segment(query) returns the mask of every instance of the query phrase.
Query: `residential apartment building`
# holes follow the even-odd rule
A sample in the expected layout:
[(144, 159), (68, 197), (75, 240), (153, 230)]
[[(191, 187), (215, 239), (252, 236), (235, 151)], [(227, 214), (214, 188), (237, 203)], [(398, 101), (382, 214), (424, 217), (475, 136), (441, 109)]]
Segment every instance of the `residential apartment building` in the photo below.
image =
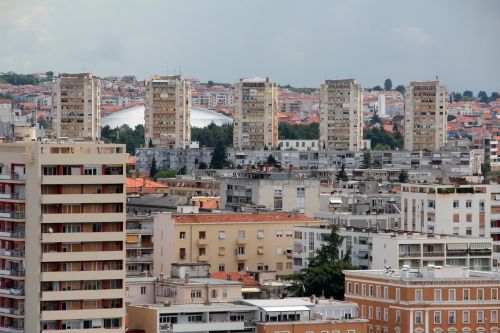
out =
[(68, 329), (83, 330), (87, 332), (123, 332), (125, 311), (123, 305), (125, 272), (124, 268), (125, 212), (125, 146), (93, 143), (63, 143), (20, 142), (0, 144), (0, 208), (0, 332), (41, 332), (48, 333)]
[(55, 116), (53, 127), (57, 137), (65, 137), (76, 140), (97, 140), (100, 138), (101, 124), (101, 104), (100, 79), (96, 78), (90, 73), (83, 73), (79, 74), (61, 74), (56, 77), (54, 81), (53, 94), (53, 101)]
[(271, 149), (277, 148), (278, 144), (278, 122), (277, 113), (279, 109), (278, 96), (278, 89), (276, 84), (271, 82), (269, 78), (248, 78), (240, 79), (239, 83), (235, 84), (234, 91), (234, 110), (233, 123), (234, 127), (233, 132), (233, 147), (238, 150), (247, 149), (259, 150), (264, 148)]
[(200, 262), (210, 264), (210, 272), (263, 271), (275, 271), (279, 275), (289, 274), (293, 272), (292, 262), (293, 228), (300, 225), (316, 225), (320, 223), (301, 214), (278, 213), (244, 213), (192, 214), (174, 215), (170, 213), (161, 213), (154, 216), (154, 275), (169, 274), (172, 263), (193, 263)]
[(391, 332), (497, 332), (499, 323), (500, 300), (498, 295), (500, 284), (500, 275), (496, 272), (478, 272), (458, 267), (435, 267), (431, 266), (418, 270), (411, 270), (406, 267), (401, 270), (394, 270), (344, 271), (345, 277), (345, 300), (357, 303), (360, 309), (360, 317), (368, 319), (368, 332), (374, 333)]
[(402, 184), (401, 192), (402, 229), (427, 233), (445, 234), (480, 237), (490, 237), (491, 186), (486, 184), (474, 185), (436, 185)]
[(155, 76), (146, 82), (145, 115), (145, 147), (151, 144), (156, 147), (161, 147), (183, 149), (189, 146), (191, 135), (190, 119), (191, 115), (191, 85), (189, 81), (179, 76)]
[(494, 182), (491, 189), (491, 213), (490, 217), (491, 221), (490, 228), (490, 235), (493, 241), (493, 266), (498, 268), (500, 265), (500, 185)]
[[(352, 228), (340, 228), (339, 233), (343, 238), (343, 242), (339, 252), (342, 258), (349, 251), (352, 265), (361, 269), (382, 269), (387, 266), (396, 269), (406, 266), (413, 268), (418, 268), (430, 265), (467, 267), (473, 270), (489, 271), (493, 269), (492, 261), (492, 240), (479, 237), (471, 237), (444, 235), (432, 235), (416, 233), (408, 233), (386, 230), (378, 230), (374, 228)], [(294, 270), (299, 270), (308, 266), (309, 260), (321, 246), (325, 244), (324, 238), (332, 232), (331, 225), (307, 227), (294, 227), (294, 245), (293, 250)]]
[(153, 245), (152, 241), (153, 235), (153, 216), (149, 215), (128, 215), (126, 221), (126, 273), (127, 277), (147, 276), (151, 276), (153, 271)]
[(242, 172), (238, 171), (231, 175), (227, 174), (219, 178), (220, 182), (220, 207), (227, 210), (245, 212), (243, 211), (264, 210), (280, 212), (288, 212), (293, 210), (297, 210), (301, 213), (312, 217), (315, 212), (319, 211), (320, 179), (302, 177), (299, 175), (286, 172), (277, 172), (255, 171)]
[(319, 149), (319, 141), (317, 140), (312, 140), (302, 139), (300, 140), (279, 140), (279, 146), (281, 150), (287, 150), (308, 151), (318, 151)]
[(447, 140), (447, 115), (448, 93), (447, 88), (438, 81), (429, 81), (427, 82), (412, 82), (407, 86), (405, 96), (405, 123), (404, 146), (406, 150), (421, 150), (438, 151), (442, 149)]
[(351, 150), (353, 151), (362, 150), (363, 132), (363, 88), (353, 79), (347, 79), (343, 80), (326, 80), (320, 90), (320, 148), (324, 149), (339, 150)]

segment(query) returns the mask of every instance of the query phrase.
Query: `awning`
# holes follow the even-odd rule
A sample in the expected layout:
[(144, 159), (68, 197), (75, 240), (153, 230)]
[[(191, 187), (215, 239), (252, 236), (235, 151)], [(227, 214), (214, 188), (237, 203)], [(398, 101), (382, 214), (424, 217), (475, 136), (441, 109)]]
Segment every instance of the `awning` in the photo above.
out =
[(490, 249), (492, 248), (492, 244), (490, 243), (470, 243), (469, 246), (470, 249)]
[(332, 204), (342, 204), (342, 200), (340, 198), (336, 197), (330, 197), (329, 201), (331, 205)]
[(242, 288), (242, 293), (256, 293), (261, 292), (261, 289), (256, 287), (249, 287), (247, 288)]
[(263, 310), (267, 312), (288, 312), (303, 311), (307, 311), (311, 310), (307, 307), (305, 306), (284, 306), (280, 307), (262, 307)]
[(447, 250), (467, 250), (467, 244), (465, 243), (450, 243), (452, 244), (447, 244)]
[(126, 243), (138, 243), (139, 239), (139, 236), (137, 235), (127, 235), (126, 239)]

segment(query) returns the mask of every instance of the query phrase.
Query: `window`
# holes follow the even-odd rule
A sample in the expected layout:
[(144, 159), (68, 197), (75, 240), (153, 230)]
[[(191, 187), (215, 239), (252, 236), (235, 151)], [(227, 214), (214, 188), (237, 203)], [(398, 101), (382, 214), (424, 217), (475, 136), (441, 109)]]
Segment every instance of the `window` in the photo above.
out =
[(471, 213), (467, 213), (466, 216), (466, 222), (472, 222), (472, 215)]
[(388, 287), (386, 286), (385, 285), (384, 290), (383, 297), (384, 299), (388, 299)]
[(492, 288), (491, 291), (491, 300), (497, 300), (498, 298), (498, 289), (496, 288)]
[(190, 314), (192, 315), (188, 315), (188, 322), (202, 322), (203, 320), (203, 315), (201, 314)]
[(278, 230), (277, 232), (276, 230), (276, 237), (278, 238), (282, 238), (283, 236), (283, 232), (282, 230)]
[(286, 237), (288, 238), (292, 238), (293, 236), (293, 231), (289, 230), (290, 231), (286, 231)]
[(179, 251), (179, 259), (183, 260), (186, 259), (186, 249), (184, 248), (180, 248)]
[(368, 311), (368, 319), (373, 319), (373, 307), (371, 306), (369, 306)]
[(238, 238), (241, 239), (245, 239), (245, 230), (239, 230), (238, 233)]
[(467, 310), (462, 312), (462, 322), (465, 323), (469, 323), (470, 319), (470, 312)]
[(491, 310), (491, 323), (498, 323), (498, 310)]
[(366, 284), (362, 284), (362, 296), (366, 296)]
[(212, 289), (214, 290), (211, 290), (211, 297), (213, 298), (217, 298), (218, 296), (218, 291), (216, 289)]
[(361, 318), (366, 318), (366, 305), (362, 305), (361, 310)]
[(381, 320), (381, 309), (382, 308), (378, 307), (376, 309), (376, 320)]
[(357, 295), (359, 294), (359, 284), (357, 283), (355, 283), (354, 288), (354, 294)]
[(456, 322), (456, 315), (455, 311), (449, 311), (448, 314), (448, 323), (451, 324), (455, 324)]
[(206, 239), (206, 232), (204, 231), (199, 231), (199, 239)]
[(477, 310), (477, 323), (483, 323), (484, 321), (484, 310)]
[(455, 289), (449, 289), (448, 292), (448, 300), (451, 301), (455, 301), (456, 299), (456, 293)]
[(434, 301), (441, 301), (442, 299), (442, 290), (440, 289), (435, 289), (434, 292)]
[(276, 270), (280, 271), (283, 270), (283, 263), (281, 262), (277, 262), (276, 265)]
[(463, 300), (469, 300), (470, 298), (470, 290), (468, 289), (463, 289)]
[(202, 297), (202, 293), (201, 290), (191, 290), (191, 298), (200, 298)]
[(245, 247), (237, 247), (235, 251), (237, 255), (244, 255), (245, 253)]
[(454, 200), (453, 203), (453, 208), (457, 209), (458, 207), (459, 209), (459, 201), (458, 200)]
[(415, 314), (415, 324), (421, 324), (423, 323), (422, 318), (422, 311), (416, 311)]
[(380, 298), (381, 296), (381, 286), (376, 286), (376, 298)]
[(479, 210), (480, 212), (484, 212), (485, 210), (485, 205), (484, 201), (480, 201), (479, 204)]
[(382, 320), (387, 321), (388, 321), (389, 314), (389, 310), (388, 308), (384, 308), (384, 312), (383, 310), (384, 315), (384, 319)]
[(146, 287), (141, 287), (141, 295), (145, 295), (146, 293)]
[(198, 251), (198, 255), (201, 256), (205, 256), (206, 254), (206, 248), (199, 248)]
[(466, 235), (472, 235), (472, 228), (471, 227), (467, 227), (466, 230)]
[(283, 248), (281, 247), (277, 247), (276, 250), (276, 254), (281, 255), (283, 254)]
[(467, 200), (466, 203), (466, 208), (472, 208), (472, 201), (471, 200)]
[(460, 220), (459, 214), (453, 214), (453, 222), (457, 223), (461, 221)]
[(225, 264), (219, 264), (218, 267), (219, 272), (225, 272)]
[(477, 300), (484, 300), (484, 289), (480, 288), (478, 289), (477, 290)]
[(218, 233), (218, 237), (219, 239), (224, 240), (225, 238), (225, 231), (219, 231)]
[(352, 293), (352, 284), (353, 283), (349, 282), (347, 284), (347, 293), (350, 294)]
[(417, 289), (416, 291), (415, 289), (415, 300), (418, 301), (422, 301), (422, 291), (421, 289)]
[(179, 239), (185, 239), (186, 235), (187, 234), (183, 231), (182, 230), (179, 234)]
[(396, 310), (396, 323), (401, 323), (401, 310)]
[(374, 287), (373, 285), (369, 285), (369, 296), (372, 297), (374, 296), (373, 290), (374, 292)]
[(263, 239), (264, 237), (264, 231), (262, 230), (258, 230), (257, 233), (257, 238), (259, 239)]
[(434, 314), (434, 324), (441, 324), (441, 311), (435, 311)]

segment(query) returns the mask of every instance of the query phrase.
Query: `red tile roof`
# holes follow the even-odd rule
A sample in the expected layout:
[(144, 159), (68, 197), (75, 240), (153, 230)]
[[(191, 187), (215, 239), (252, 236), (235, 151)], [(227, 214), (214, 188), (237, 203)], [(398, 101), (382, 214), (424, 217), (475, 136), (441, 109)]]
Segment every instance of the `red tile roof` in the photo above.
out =
[(239, 272), (213, 272), (215, 273), (211, 273), (211, 278), (223, 280), (227, 280), (227, 278), (229, 275), (232, 281), (237, 281), (242, 282), (244, 286), (257, 286), (259, 283), (252, 277), (247, 273)]
[(157, 189), (162, 188), (168, 188), (168, 186), (148, 179), (142, 178), (127, 178), (126, 182), (126, 186), (127, 194), (136, 193), (142, 193), (146, 194), (157, 193)]
[(224, 214), (198, 214), (172, 215), (176, 223), (187, 223), (185, 224), (194, 223), (192, 224), (201, 223), (245, 223), (288, 222), (310, 222), (315, 221), (314, 219), (301, 214), (291, 215), (291, 216), (287, 213), (228, 213)]

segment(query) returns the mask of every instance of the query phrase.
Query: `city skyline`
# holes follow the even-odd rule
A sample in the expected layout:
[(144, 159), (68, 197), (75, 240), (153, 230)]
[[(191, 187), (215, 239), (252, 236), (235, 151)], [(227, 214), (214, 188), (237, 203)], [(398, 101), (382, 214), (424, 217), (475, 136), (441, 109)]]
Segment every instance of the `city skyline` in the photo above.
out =
[[(293, 2), (253, 2), (251, 6), (236, 2), (151, 2), (148, 7), (129, 3), (124, 6), (113, 1), (100, 4), (97, 11), (94, 1), (71, 3), (52, 1), (37, 3), (28, 1), (21, 4), (3, 0), (0, 18), (1, 36), (10, 42), (9, 51), (0, 55), (1, 71), (30, 72), (52, 70), (58, 72), (74, 72), (91, 71), (97, 75), (130, 74), (146, 79), (155, 74), (174, 74), (180, 72), (186, 77), (197, 77), (204, 81), (236, 83), (241, 77), (269, 76), (275, 83), (317, 87), (326, 79), (354, 78), (365, 87), (381, 86), (385, 78), (391, 78), (395, 85), (434, 79), (436, 75), (453, 91), (484, 90), (489, 93), (500, 90), (496, 80), (500, 72), (500, 44), (494, 33), (500, 30), (500, 22), (497, 18), (500, 5), (494, 1), (477, 3), (444, 1), (433, 5), (429, 11), (430, 2), (414, 3), (411, 11), (396, 2), (373, 3), (362, 1), (351, 3), (325, 2), (321, 1), (305, 4)], [(71, 17), (71, 12), (82, 13), (77, 17)], [(145, 49), (150, 53), (145, 58)]]

